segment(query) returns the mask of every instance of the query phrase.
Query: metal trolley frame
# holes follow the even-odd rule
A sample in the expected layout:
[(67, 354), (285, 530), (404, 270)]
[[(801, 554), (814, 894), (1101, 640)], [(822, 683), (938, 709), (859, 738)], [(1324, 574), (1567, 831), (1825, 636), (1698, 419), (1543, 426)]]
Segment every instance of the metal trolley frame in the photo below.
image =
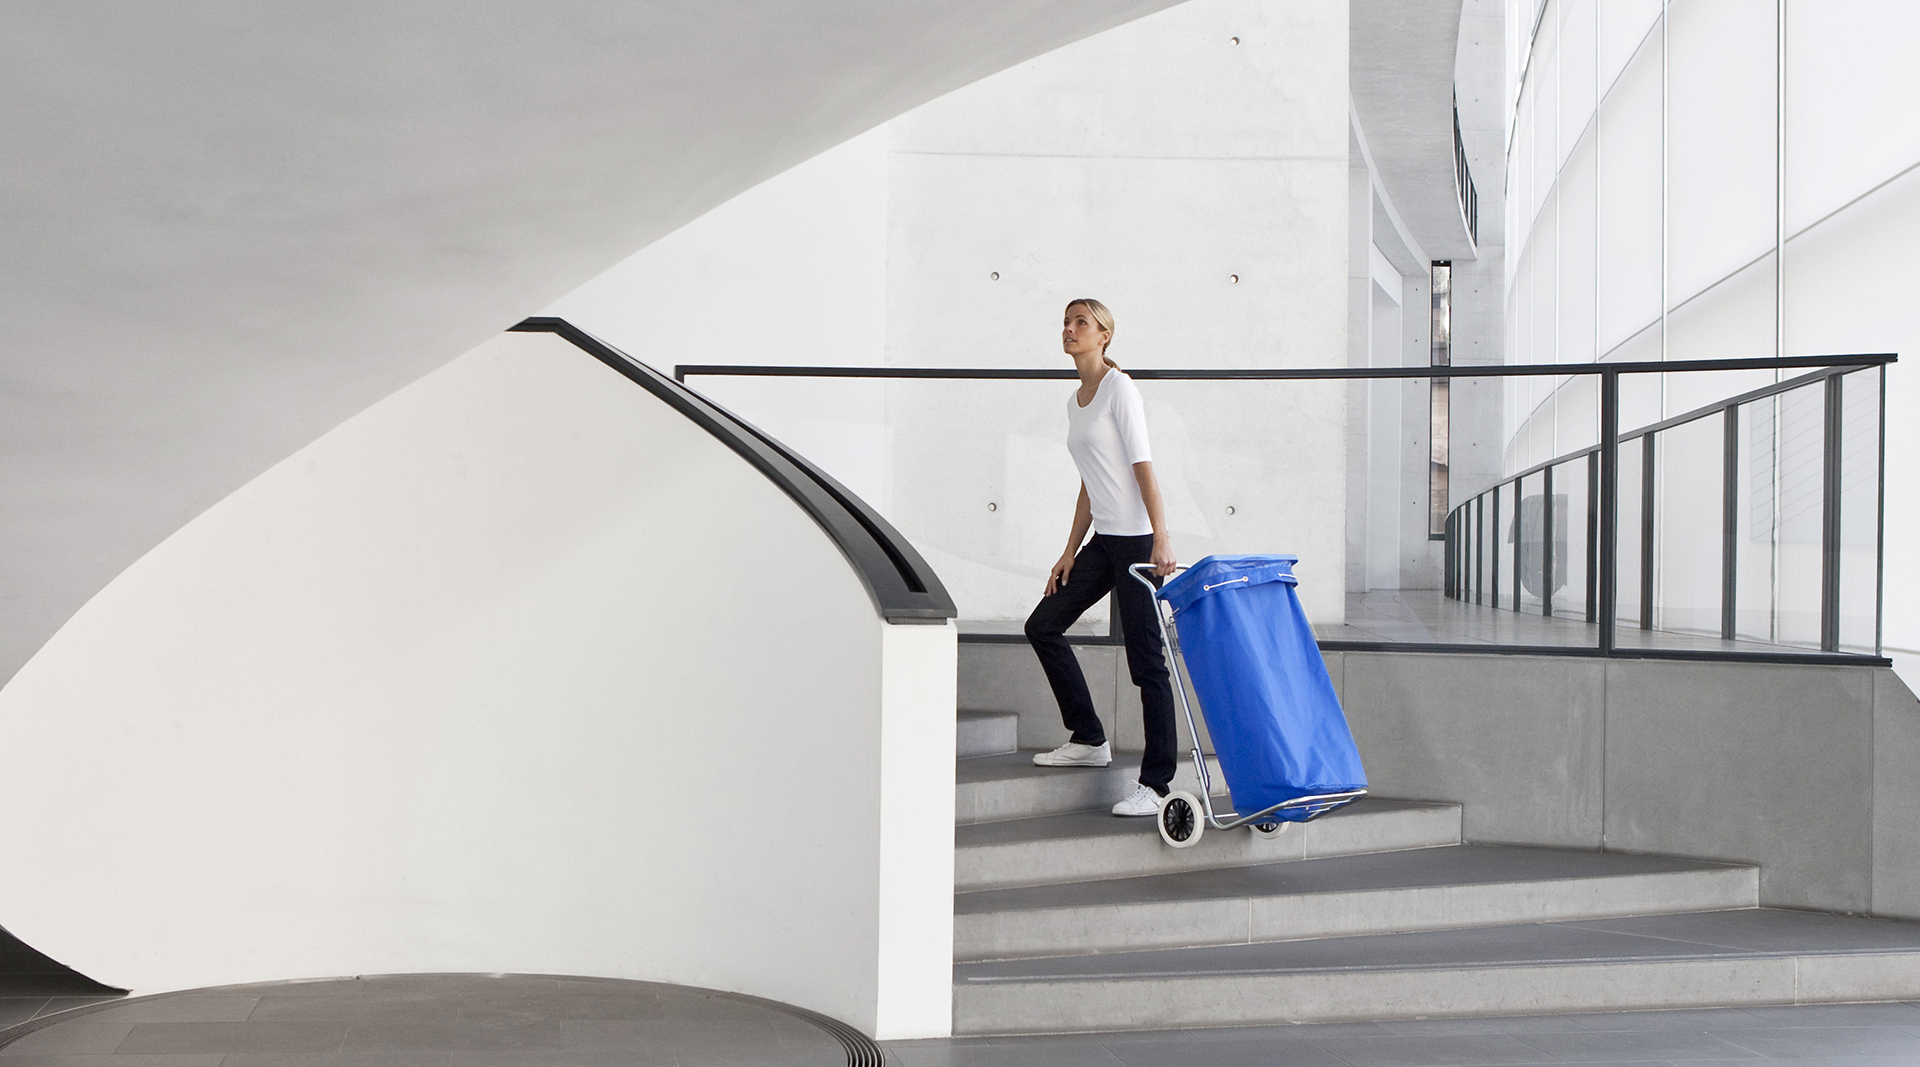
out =
[[(1162, 839), (1173, 848), (1186, 848), (1198, 843), (1207, 825), (1222, 831), (1247, 826), (1258, 836), (1276, 837), (1283, 833), (1289, 821), (1266, 818), (1279, 812), (1304, 809), (1306, 822), (1359, 799), (1367, 793), (1366, 789), (1298, 797), (1244, 816), (1234, 812), (1216, 813), (1212, 803), (1212, 776), (1201, 748), (1198, 720), (1188, 697), (1184, 661), (1181, 654), (1178, 633), (1169, 608), (1156, 594), (1158, 589), (1151, 577), (1152, 563), (1140, 563), (1127, 568), (1148, 589), (1172, 675), (1173, 688), (1193, 743), (1190, 750), (1200, 787), (1198, 798), (1184, 790), (1174, 790), (1163, 799), (1157, 821)], [(1174, 573), (1188, 569), (1180, 566)]]

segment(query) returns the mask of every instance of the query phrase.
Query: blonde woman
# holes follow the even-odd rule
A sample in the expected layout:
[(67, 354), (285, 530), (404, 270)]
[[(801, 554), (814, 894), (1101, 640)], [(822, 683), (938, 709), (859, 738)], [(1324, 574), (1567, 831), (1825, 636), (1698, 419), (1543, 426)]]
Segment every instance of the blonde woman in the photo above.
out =
[(1024, 630), (1048, 678), (1070, 738), (1057, 749), (1033, 757), (1041, 766), (1104, 767), (1113, 760), (1104, 727), (1092, 704), (1084, 676), (1064, 633), (1083, 613), (1111, 592), (1119, 615), (1132, 680), (1141, 690), (1146, 745), (1137, 784), (1112, 810), (1119, 816), (1153, 816), (1168, 791), (1176, 761), (1173, 697), (1150, 592), (1126, 570), (1131, 565), (1151, 562), (1156, 575), (1168, 576), (1176, 566), (1167, 531), (1161, 494), (1153, 471), (1141, 396), (1135, 384), (1105, 354), (1115, 332), (1112, 313), (1098, 300), (1083, 297), (1066, 305), (1062, 333), (1063, 351), (1074, 360), (1081, 384), (1068, 401), (1068, 449), (1082, 478), (1068, 546), (1049, 573), (1043, 598), (1027, 620)]

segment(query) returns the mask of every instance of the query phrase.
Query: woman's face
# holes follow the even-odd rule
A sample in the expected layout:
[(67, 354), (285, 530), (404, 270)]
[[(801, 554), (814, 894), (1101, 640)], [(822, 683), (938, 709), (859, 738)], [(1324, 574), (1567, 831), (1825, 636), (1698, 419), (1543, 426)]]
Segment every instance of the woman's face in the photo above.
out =
[(1077, 357), (1102, 352), (1110, 337), (1109, 332), (1101, 328), (1084, 305), (1074, 304), (1067, 308), (1063, 319), (1062, 341), (1063, 351), (1068, 355)]

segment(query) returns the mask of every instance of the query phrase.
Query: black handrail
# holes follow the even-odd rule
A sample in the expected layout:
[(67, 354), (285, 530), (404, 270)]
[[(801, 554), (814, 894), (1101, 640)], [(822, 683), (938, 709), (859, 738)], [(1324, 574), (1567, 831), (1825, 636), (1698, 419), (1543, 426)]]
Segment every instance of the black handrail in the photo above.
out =
[(561, 337), (645, 389), (732, 449), (794, 500), (827, 534), (863, 581), (880, 616), (889, 623), (939, 623), (958, 615), (954, 602), (930, 566), (901, 534), (860, 498), (803, 457), (755, 427), (665, 375), (601, 341), (558, 317), (533, 317), (510, 328), (510, 332), (545, 332)]
[[(1137, 381), (1371, 380), (1376, 379), (1470, 379), (1490, 377), (1610, 375), (1625, 374), (1872, 366), (1896, 361), (1894, 354), (1846, 354), (1669, 361), (1566, 364), (1452, 364), (1444, 366), (1281, 368), (1200, 368), (1170, 369), (1126, 368), (1127, 376)], [(689, 376), (795, 377), (899, 379), (1008, 380), (1076, 380), (1077, 372), (1071, 368), (939, 368), (812, 365), (770, 365), (676, 364), (673, 378), (683, 382)]]

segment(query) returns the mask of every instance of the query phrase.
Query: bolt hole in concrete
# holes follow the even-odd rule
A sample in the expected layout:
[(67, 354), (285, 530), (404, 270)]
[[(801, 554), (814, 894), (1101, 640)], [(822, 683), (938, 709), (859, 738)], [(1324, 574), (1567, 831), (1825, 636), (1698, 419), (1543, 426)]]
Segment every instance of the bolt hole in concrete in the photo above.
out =
[(997, 504), (993, 502), (989, 502), (987, 506), (987, 510), (991, 512), (997, 511)]
[(1230, 38), (1230, 44), (1236, 46), (1240, 43), (1240, 39), (1236, 36)]
[(996, 271), (990, 273), (990, 280), (996, 281), (1000, 279), (1000, 274)]
[(82, 1062), (63, 1058), (82, 1055), (89, 1064), (197, 1063), (240, 1055), (287, 1063), (448, 1063), (457, 1053), (476, 1062), (706, 1064), (830, 1067), (882, 1062), (872, 1041), (831, 1019), (775, 1002), (689, 987), (610, 979), (520, 975), (441, 974), (380, 976), (242, 985), (169, 993), (85, 1007), (0, 1031), (0, 1062)]
[(1236, 514), (1236, 508), (1230, 505), (1225, 508), (1225, 513), (1230, 516)]
[(1229, 276), (1229, 280), (1230, 284), (1238, 284), (1239, 279), (1237, 274), (1233, 274)]

